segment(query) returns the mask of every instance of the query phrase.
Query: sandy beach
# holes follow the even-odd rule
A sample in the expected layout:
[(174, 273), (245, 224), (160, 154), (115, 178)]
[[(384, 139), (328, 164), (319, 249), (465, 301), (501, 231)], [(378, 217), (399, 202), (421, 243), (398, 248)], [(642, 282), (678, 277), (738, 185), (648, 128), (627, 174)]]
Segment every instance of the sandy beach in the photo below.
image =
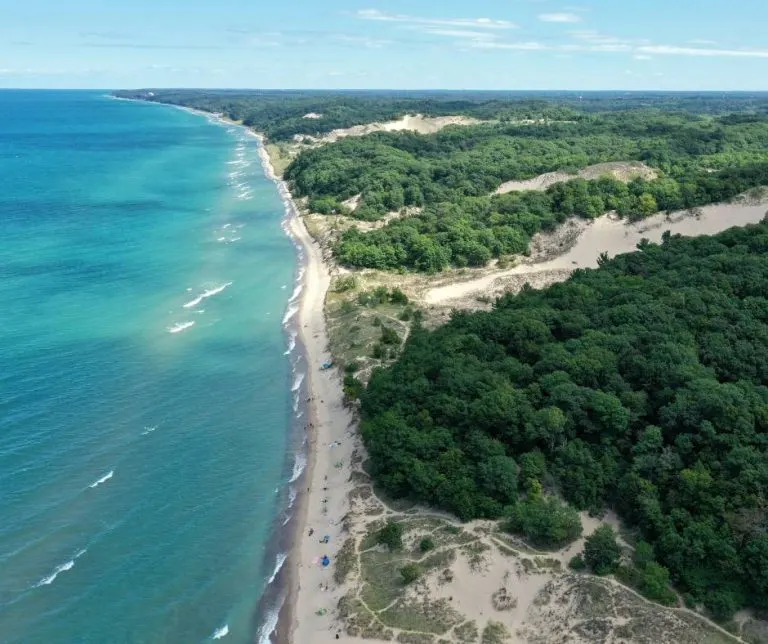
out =
[[(266, 174), (276, 182), (289, 208), (288, 224), (289, 232), (302, 249), (305, 270), (304, 283), (298, 315), (300, 336), (305, 352), (310, 397), (307, 401), (308, 417), (308, 462), (298, 500), (295, 545), (289, 557), (289, 597), (281, 615), (280, 641), (307, 643), (327, 641), (335, 637), (333, 613), (342, 594), (332, 580), (336, 554), (342, 542), (342, 519), (347, 515), (350, 466), (357, 439), (355, 419), (350, 409), (344, 406), (341, 377), (337, 369), (321, 370), (322, 365), (332, 359), (329, 349), (324, 309), (325, 297), (331, 281), (329, 266), (324, 260), (321, 247), (312, 239), (304, 225), (285, 185), (275, 174), (260, 135), (256, 135), (262, 144), (260, 150)], [(330, 565), (322, 566), (324, 556), (329, 557)]]

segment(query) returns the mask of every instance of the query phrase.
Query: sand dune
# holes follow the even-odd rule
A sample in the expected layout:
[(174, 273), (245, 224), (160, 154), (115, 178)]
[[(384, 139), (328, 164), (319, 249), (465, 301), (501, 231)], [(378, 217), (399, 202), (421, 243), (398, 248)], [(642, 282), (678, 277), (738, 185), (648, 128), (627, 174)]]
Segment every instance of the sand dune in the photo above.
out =
[(643, 237), (653, 242), (660, 242), (663, 233), (668, 230), (672, 233), (688, 236), (716, 234), (734, 226), (741, 226), (760, 222), (766, 214), (767, 204), (734, 203), (713, 205), (702, 208), (696, 216), (684, 211), (669, 215), (659, 214), (636, 223), (629, 223), (614, 216), (606, 215), (591, 222), (576, 222), (582, 228), (575, 242), (567, 251), (548, 261), (521, 264), (509, 270), (491, 272), (475, 279), (432, 288), (424, 297), (426, 303), (432, 305), (446, 305), (475, 294), (497, 292), (496, 283), (511, 277), (522, 284), (529, 280), (540, 288), (552, 283), (566, 279), (575, 268), (596, 268), (599, 255), (605, 251), (609, 257), (634, 251)]
[(565, 172), (549, 172), (527, 180), (504, 182), (493, 194), (503, 194), (514, 191), (536, 190), (541, 191), (556, 183), (580, 178), (592, 180), (607, 175), (622, 181), (627, 182), (639, 177), (648, 180), (656, 178), (657, 172), (643, 163), (635, 161), (631, 162), (610, 162), (597, 164), (585, 167), (576, 174), (569, 174)]

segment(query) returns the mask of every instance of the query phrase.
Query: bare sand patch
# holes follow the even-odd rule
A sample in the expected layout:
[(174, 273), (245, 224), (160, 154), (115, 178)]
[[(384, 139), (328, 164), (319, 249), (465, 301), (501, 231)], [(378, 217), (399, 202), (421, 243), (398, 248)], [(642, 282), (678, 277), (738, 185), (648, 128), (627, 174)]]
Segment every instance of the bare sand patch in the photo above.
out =
[(527, 180), (504, 182), (493, 194), (504, 194), (509, 192), (530, 190), (543, 191), (555, 183), (569, 181), (578, 178), (593, 180), (605, 176), (609, 176), (624, 182), (628, 182), (636, 178), (651, 180), (657, 177), (657, 171), (641, 162), (634, 161), (630, 162), (609, 162), (592, 165), (586, 167), (575, 174), (571, 174), (561, 171), (549, 172)]
[(419, 114), (414, 115), (406, 115), (397, 120), (385, 122), (377, 122), (334, 130), (321, 136), (299, 135), (294, 136), (294, 141), (311, 144), (321, 144), (334, 142), (350, 136), (362, 136), (376, 132), (413, 131), (422, 134), (433, 134), (450, 125), (472, 125), (484, 122), (477, 119), (461, 116), (451, 116), (429, 117)]
[[(576, 268), (597, 268), (599, 255), (604, 252), (609, 257), (634, 251), (642, 238), (658, 243), (665, 231), (690, 236), (715, 234), (735, 226), (759, 223), (766, 214), (766, 202), (743, 202), (713, 205), (692, 211), (680, 211), (669, 215), (659, 214), (638, 222), (630, 223), (610, 214), (591, 221), (572, 220), (552, 234), (536, 236), (533, 243), (533, 262), (522, 263), (508, 270), (487, 272), (476, 279), (434, 287), (425, 293), (424, 302), (429, 305), (460, 307), (462, 302), (480, 295), (492, 297), (508, 290), (517, 291), (527, 282), (538, 288), (566, 279)], [(534, 261), (549, 255), (557, 255), (544, 261)]]

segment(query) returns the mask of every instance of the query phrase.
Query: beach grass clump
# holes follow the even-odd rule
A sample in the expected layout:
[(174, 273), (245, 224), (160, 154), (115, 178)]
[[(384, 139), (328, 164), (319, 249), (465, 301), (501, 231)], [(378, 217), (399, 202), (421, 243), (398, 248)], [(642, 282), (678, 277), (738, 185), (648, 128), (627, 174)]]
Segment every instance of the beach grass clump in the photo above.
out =
[(421, 577), (423, 570), (418, 564), (411, 562), (400, 568), (400, 572), (404, 585), (410, 585)]
[(493, 621), (489, 621), (483, 631), (482, 635), (481, 644), (504, 644), (510, 640), (510, 634), (505, 625), (500, 622)]
[(474, 644), (477, 642), (479, 635), (479, 631), (475, 620), (467, 621), (455, 627), (453, 633), (457, 641), (461, 644)]
[(424, 558), (419, 565), (426, 571), (450, 567), (455, 561), (457, 556), (456, 549), (448, 549), (446, 550), (442, 550)]
[(435, 641), (435, 636), (419, 633), (401, 632), (397, 637), (397, 641), (403, 644), (433, 644)]
[(452, 609), (446, 600), (430, 601), (426, 599), (421, 600), (401, 598), (385, 611), (379, 613), (379, 617), (383, 623), (392, 628), (397, 628), (409, 631), (415, 631), (442, 635), (448, 632), (451, 628), (462, 620), (462, 616)]
[(391, 553), (371, 550), (360, 555), (361, 575), (363, 583), (361, 597), (365, 603), (371, 610), (378, 611), (385, 608), (402, 595), (404, 587), (402, 577), (399, 570), (406, 561), (401, 557), (393, 557)]
[(340, 585), (344, 583), (351, 572), (355, 569), (356, 562), (355, 539), (349, 536), (345, 541), (341, 548), (337, 554), (335, 562), (334, 581)]

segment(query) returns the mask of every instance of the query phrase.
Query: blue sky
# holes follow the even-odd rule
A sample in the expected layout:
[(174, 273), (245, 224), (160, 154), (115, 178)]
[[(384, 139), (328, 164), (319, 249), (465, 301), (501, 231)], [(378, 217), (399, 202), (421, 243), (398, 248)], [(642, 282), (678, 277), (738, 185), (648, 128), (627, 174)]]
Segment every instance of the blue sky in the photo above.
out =
[(0, 0), (0, 87), (148, 87), (370, 88), (768, 90), (768, 0), (462, 0), (421, 1), (331, 0)]

